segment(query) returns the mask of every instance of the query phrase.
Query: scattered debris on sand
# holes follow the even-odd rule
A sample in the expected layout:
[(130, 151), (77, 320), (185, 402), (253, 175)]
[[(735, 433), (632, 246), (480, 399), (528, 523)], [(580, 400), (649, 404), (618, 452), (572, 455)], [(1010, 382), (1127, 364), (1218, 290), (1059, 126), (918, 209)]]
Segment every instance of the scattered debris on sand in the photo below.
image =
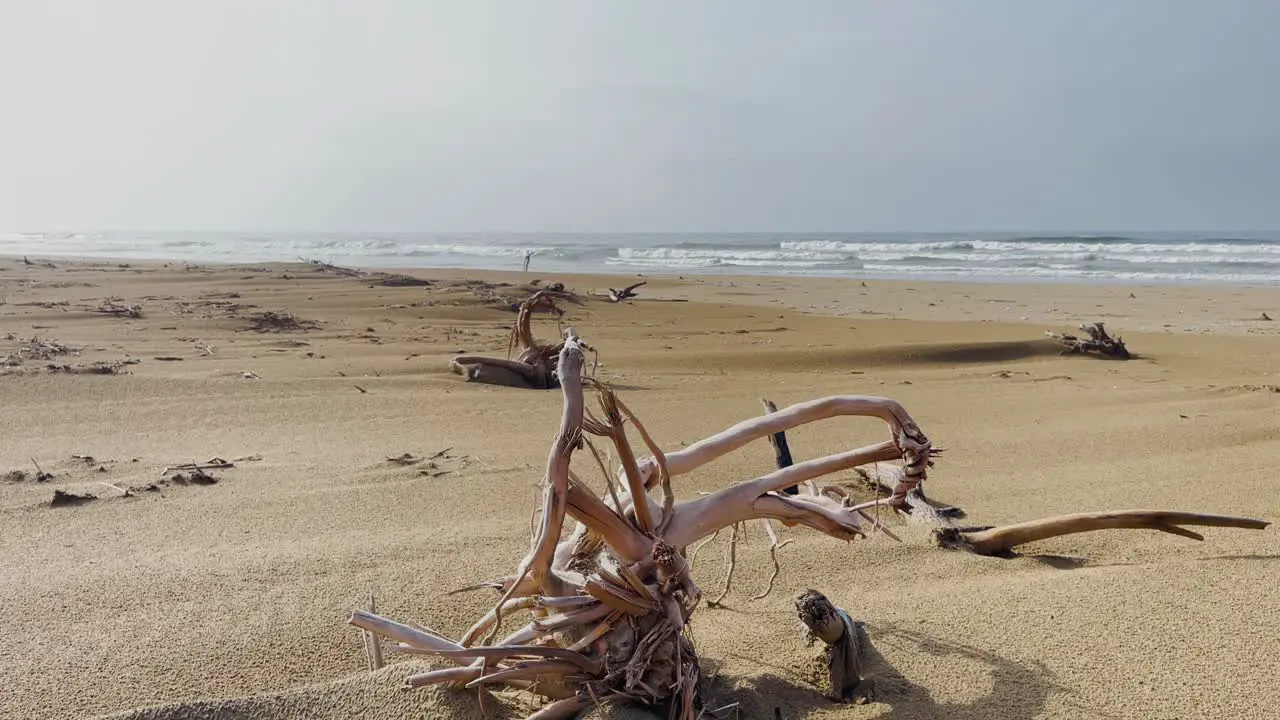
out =
[(265, 311), (256, 314), (250, 318), (251, 324), (248, 329), (252, 331), (261, 333), (282, 332), (305, 332), (319, 328), (319, 322), (301, 319), (291, 313), (280, 311)]
[(434, 285), (434, 281), (403, 274), (379, 273), (372, 277), (370, 287), (429, 287)]
[(122, 304), (112, 301), (108, 301), (92, 310), (94, 313), (124, 318), (139, 319), (143, 317), (143, 310), (141, 305)]
[(1085, 332), (1090, 337), (1082, 338), (1068, 334), (1060, 334), (1049, 331), (1045, 332), (1047, 336), (1059, 340), (1062, 344), (1066, 353), (1095, 353), (1100, 356), (1118, 359), (1127, 360), (1131, 358), (1131, 354), (1120, 337), (1111, 337), (1107, 332), (1102, 322), (1081, 325), (1079, 329)]
[(335, 274), (341, 277), (363, 277), (367, 274), (362, 271), (355, 269), (338, 266), (327, 262), (315, 259), (298, 258), (303, 262), (313, 267), (319, 272), (326, 272)]
[(50, 507), (64, 507), (81, 505), (99, 499), (96, 495), (85, 493), (79, 493), (55, 489), (50, 503)]

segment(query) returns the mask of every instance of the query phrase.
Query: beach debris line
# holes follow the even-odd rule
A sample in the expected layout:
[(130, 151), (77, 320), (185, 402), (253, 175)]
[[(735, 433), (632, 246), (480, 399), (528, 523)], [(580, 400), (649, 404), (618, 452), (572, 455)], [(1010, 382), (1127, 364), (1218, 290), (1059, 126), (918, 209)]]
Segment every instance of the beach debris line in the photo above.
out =
[(1049, 331), (1045, 332), (1047, 336), (1059, 340), (1067, 353), (1095, 353), (1102, 356), (1126, 360), (1131, 359), (1131, 354), (1119, 336), (1113, 337), (1108, 334), (1102, 321), (1093, 323), (1080, 325), (1079, 329), (1085, 332), (1089, 337), (1083, 338), (1069, 334), (1060, 334)]
[[(564, 296), (556, 291), (541, 290), (534, 293), (519, 306), (517, 319), (509, 335), (507, 358), (460, 355), (450, 359), (450, 370), (472, 382), (530, 389), (549, 389), (557, 386), (556, 359), (571, 338), (578, 348), (589, 349), (572, 327), (561, 327), (562, 341), (556, 344), (542, 343), (535, 338), (532, 331), (532, 318), (535, 313), (541, 311), (550, 312), (556, 316), (558, 323), (565, 313), (555, 302)], [(517, 356), (512, 359), (513, 351)]]
[(619, 289), (609, 288), (608, 296), (611, 302), (619, 303), (625, 300), (637, 297), (636, 288), (643, 286), (647, 284), (647, 280), (643, 280), (626, 287), (620, 290)]
[[(352, 611), (349, 624), (391, 640), (382, 650), (437, 655), (461, 665), (408, 677), (409, 687), (445, 684), (470, 688), (501, 684), (530, 690), (550, 701), (536, 717), (571, 717), (600, 701), (625, 700), (659, 709), (667, 718), (694, 720), (704, 711), (702, 670), (687, 634), (689, 621), (704, 595), (692, 578), (686, 548), (714, 533), (751, 520), (777, 520), (789, 526), (803, 525), (845, 541), (865, 535), (859, 511), (822, 494), (784, 495), (784, 490), (837, 471), (869, 463), (902, 460), (903, 481), (886, 502), (904, 502), (905, 494), (921, 482), (932, 463), (932, 444), (902, 406), (886, 397), (836, 396), (805, 402), (752, 418), (677, 451), (663, 452), (633, 410), (609, 387), (585, 375), (586, 351), (576, 334), (568, 332), (555, 361), (564, 409), (545, 467), (541, 507), (528, 553), (512, 574), (468, 589), (492, 588), (501, 594), (491, 609), (456, 640), (359, 609)], [(874, 416), (888, 424), (891, 439), (775, 471), (684, 502), (676, 502), (672, 481), (752, 442), (807, 423), (844, 416)], [(575, 452), (590, 450), (594, 467), (603, 471), (605, 491), (593, 491), (570, 467)], [(613, 474), (607, 471), (590, 437), (605, 438), (621, 466)], [(503, 620), (528, 612), (534, 616), (503, 633)], [(649, 454), (638, 458), (627, 430), (633, 429)], [(587, 409), (587, 390), (595, 394), (595, 407)], [(578, 523), (562, 541), (570, 517)]]
[(800, 620), (806, 629), (808, 646), (820, 639), (825, 647), (824, 658), (828, 671), (828, 698), (838, 702), (867, 703), (874, 699), (872, 682), (863, 677), (863, 669), (870, 641), (863, 623), (855, 620), (844, 610), (835, 606), (824, 594), (816, 590), (809, 589), (796, 597), (794, 603)]

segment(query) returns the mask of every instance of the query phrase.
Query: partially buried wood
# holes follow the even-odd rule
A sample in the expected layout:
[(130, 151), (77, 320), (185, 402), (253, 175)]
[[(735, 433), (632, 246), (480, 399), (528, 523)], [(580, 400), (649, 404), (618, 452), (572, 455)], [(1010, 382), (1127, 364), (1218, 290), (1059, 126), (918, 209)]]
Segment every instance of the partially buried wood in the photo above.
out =
[(73, 492), (60, 490), (55, 490), (52, 498), (50, 502), (50, 507), (64, 507), (80, 505), (97, 499), (96, 495), (88, 494), (81, 494)]
[(1048, 333), (1049, 336), (1059, 340), (1064, 345), (1064, 351), (1070, 353), (1093, 353), (1106, 357), (1127, 360), (1132, 356), (1119, 336), (1113, 337), (1109, 335), (1101, 321), (1090, 324), (1081, 325), (1079, 329), (1083, 331), (1090, 337), (1082, 338), (1067, 334)]
[(464, 377), (469, 381), (502, 386), (530, 389), (549, 389), (557, 387), (559, 383), (556, 373), (556, 359), (569, 337), (573, 337), (582, 348), (591, 349), (578, 338), (573, 328), (564, 328), (562, 341), (554, 344), (541, 342), (535, 338), (532, 329), (532, 320), (535, 313), (545, 311), (562, 318), (564, 312), (555, 303), (564, 295), (547, 289), (536, 292), (520, 304), (516, 322), (510, 333), (507, 358), (459, 355), (450, 360), (451, 371)]
[(853, 620), (846, 611), (833, 605), (821, 592), (809, 589), (796, 598), (795, 604), (799, 618), (813, 638), (820, 640), (826, 645), (825, 658), (828, 670), (828, 697), (838, 702), (866, 703), (873, 699), (872, 684), (863, 677), (863, 667), (868, 641), (863, 624)]
[(1204, 537), (1198, 533), (1185, 529), (1183, 525), (1222, 527), (1261, 530), (1269, 526), (1269, 522), (1248, 518), (1183, 512), (1148, 510), (1128, 510), (1064, 515), (999, 527), (975, 528), (942, 527), (934, 530), (934, 540), (940, 547), (970, 551), (979, 555), (1000, 556), (1009, 554), (1016, 546), (1070, 534), (1111, 529), (1142, 529), (1155, 530), (1201, 541)]
[[(794, 462), (784, 430), (769, 436), (769, 441), (775, 452), (775, 464), (778, 469), (782, 469), (792, 466)], [(762, 398), (765, 414), (775, 413), (777, 409), (776, 404), (769, 400)], [(784, 494), (795, 495), (799, 492), (797, 485), (783, 489)]]

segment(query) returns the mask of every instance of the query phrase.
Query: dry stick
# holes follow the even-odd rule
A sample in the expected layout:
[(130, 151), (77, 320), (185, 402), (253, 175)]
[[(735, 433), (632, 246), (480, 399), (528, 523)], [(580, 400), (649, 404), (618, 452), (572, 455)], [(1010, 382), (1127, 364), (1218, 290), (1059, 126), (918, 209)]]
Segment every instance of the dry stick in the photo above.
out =
[(770, 520), (766, 519), (763, 522), (767, 533), (770, 539), (769, 554), (774, 567), (773, 571), (769, 577), (768, 584), (764, 592), (759, 595), (749, 598), (753, 601), (762, 599), (768, 596), (772, 591), (776, 579), (780, 573), (780, 564), (777, 558), (776, 551), (791, 543), (791, 538), (779, 544), (777, 535)]
[(629, 419), (636, 428), (657, 464), (661, 486), (663, 502), (662, 507), (663, 518), (657, 530), (657, 534), (661, 534), (671, 519), (675, 498), (671, 485), (669, 472), (666, 465), (665, 454), (653, 440), (642, 423), (621, 399), (615, 398), (619, 410)]
[(735, 523), (732, 527), (731, 536), (726, 556), (726, 572), (723, 590), (717, 598), (713, 601), (708, 601), (708, 607), (721, 607), (721, 602), (730, 592), (732, 576), (736, 566), (736, 547), (738, 539), (739, 529), (739, 524)]
[(631, 500), (638, 528), (642, 533), (651, 533), (655, 527), (650, 511), (644, 480), (638, 469), (634, 453), (627, 438), (625, 426), (614, 393), (607, 389), (601, 392), (601, 404), (606, 417), (611, 438), (619, 455), (620, 462), (627, 480)]
[(614, 480), (598, 450), (589, 438), (584, 438), (585, 442), (603, 475), (607, 489), (614, 504), (614, 509), (620, 513), (624, 511), (618, 495)]
[[(370, 669), (375, 672), (384, 666), (380, 637), (376, 632), (364, 631), (365, 639), (370, 665)], [(369, 595), (368, 609), (369, 613), (376, 614), (376, 600), (372, 590)]]
[(695, 561), (696, 557), (701, 549), (717, 538), (721, 530), (718, 529), (696, 546), (694, 548), (689, 555), (688, 561), (691, 567)]
[[(780, 431), (769, 436), (769, 441), (775, 452), (775, 463), (778, 470), (794, 464), (787, 439), (784, 431)], [(761, 398), (766, 415), (777, 412), (777, 407), (771, 400)], [(792, 495), (798, 494), (798, 486), (792, 486), (783, 490), (784, 493)]]

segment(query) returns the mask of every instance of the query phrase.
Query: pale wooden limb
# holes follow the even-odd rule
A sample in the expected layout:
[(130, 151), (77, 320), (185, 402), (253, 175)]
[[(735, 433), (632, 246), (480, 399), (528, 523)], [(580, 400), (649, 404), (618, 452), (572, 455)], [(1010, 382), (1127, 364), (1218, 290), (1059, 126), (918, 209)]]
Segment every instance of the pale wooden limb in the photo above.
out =
[[(927, 448), (928, 441), (907, 412), (899, 403), (886, 398), (862, 396), (834, 396), (796, 404), (773, 413), (745, 420), (717, 434), (697, 442), (679, 451), (668, 453), (666, 458), (668, 469), (673, 477), (685, 474), (757, 439), (815, 421), (838, 416), (867, 416), (879, 418), (889, 424), (895, 443), (899, 444), (904, 452)], [(926, 456), (919, 461), (928, 461)]]
[(468, 649), (444, 638), (407, 625), (390, 620), (366, 611), (357, 610), (352, 612), (349, 623), (366, 631), (377, 633), (414, 648), (436, 654), (445, 654), (452, 659), (460, 661), (474, 660), (480, 656), (472, 654), (468, 656)]
[(1225, 527), (1261, 530), (1269, 526), (1269, 522), (1249, 518), (1156, 510), (1126, 510), (1065, 515), (1000, 527), (967, 529), (959, 528), (941, 528), (935, 531), (935, 540), (943, 547), (963, 549), (982, 555), (997, 555), (1006, 554), (1018, 545), (1070, 534), (1109, 529), (1142, 529), (1155, 530), (1203, 541), (1201, 534), (1184, 529), (1182, 525)]
[[(759, 517), (774, 517), (786, 519), (780, 516), (761, 514), (765, 508), (777, 510), (778, 502), (757, 506), (758, 501), (766, 500), (765, 495), (816, 477), (869, 463), (897, 457), (898, 451), (893, 442), (887, 442), (804, 462), (678, 505), (673, 509), (673, 517), (665, 535), (667, 542), (677, 547), (685, 547), (703, 537), (732, 524)], [(790, 500), (814, 500), (816, 496), (784, 496)], [(851, 523), (856, 527), (856, 517), (850, 514), (840, 525)]]
[(486, 642), (490, 641), (501, 625), (501, 605), (513, 597), (522, 580), (527, 577), (533, 586), (547, 594), (566, 594), (554, 592), (547, 584), (565, 518), (569, 482), (568, 473), (571, 454), (580, 437), (584, 410), (581, 376), (584, 359), (576, 341), (571, 339), (566, 342), (559, 359), (558, 368), (564, 402), (559, 430), (548, 454), (541, 525), (530, 552), (520, 565), (517, 582), (504, 595), (497, 604), (497, 619)]
[[(675, 502), (675, 496), (672, 489), (664, 453), (651, 437), (644, 426), (638, 418), (621, 399), (616, 399), (619, 410), (630, 420), (640, 434), (657, 466), (658, 475), (662, 494), (662, 520), (656, 532), (660, 535), (671, 519), (671, 511)], [(646, 488), (648, 483), (642, 483)]]
[(600, 392), (600, 401), (605, 418), (603, 423), (594, 423), (588, 426), (589, 431), (600, 432), (611, 439), (619, 455), (619, 459), (626, 482), (636, 520), (637, 528), (643, 533), (651, 533), (655, 527), (646, 492), (646, 482), (637, 465), (635, 456), (627, 437), (621, 409), (614, 392), (606, 388)]
[(591, 701), (578, 695), (553, 702), (526, 718), (526, 720), (572, 720), (590, 705)]
[[(364, 633), (371, 671), (376, 671), (382, 668), (384, 664), (380, 636), (374, 632), (365, 631)], [(369, 594), (368, 611), (371, 615), (376, 613), (376, 601), (373, 593)]]

